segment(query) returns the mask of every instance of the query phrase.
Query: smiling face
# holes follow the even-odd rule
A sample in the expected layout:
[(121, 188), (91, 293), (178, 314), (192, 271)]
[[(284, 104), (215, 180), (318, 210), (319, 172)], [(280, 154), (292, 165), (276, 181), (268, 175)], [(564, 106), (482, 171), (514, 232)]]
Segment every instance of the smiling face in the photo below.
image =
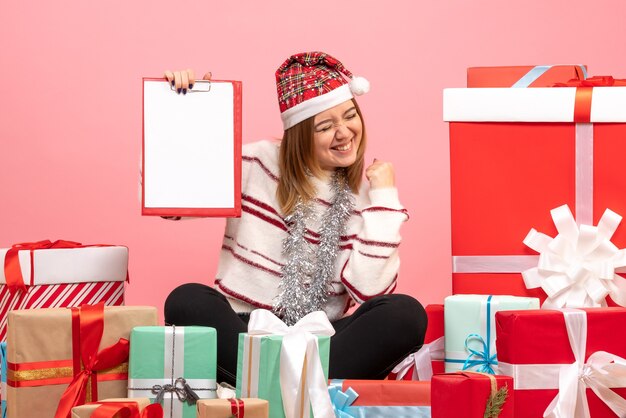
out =
[(352, 100), (348, 100), (316, 115), (313, 121), (313, 140), (314, 152), (318, 165), (322, 170), (331, 171), (340, 167), (350, 167), (357, 159), (357, 152), (361, 143), (363, 128), (362, 121)]

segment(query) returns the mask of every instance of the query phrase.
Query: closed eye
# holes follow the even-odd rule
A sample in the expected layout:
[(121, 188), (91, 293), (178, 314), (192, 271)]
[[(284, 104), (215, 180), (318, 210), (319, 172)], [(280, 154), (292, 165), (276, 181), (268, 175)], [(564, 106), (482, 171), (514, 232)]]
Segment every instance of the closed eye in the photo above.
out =
[(332, 125), (326, 125), (318, 127), (317, 127), (315, 131), (319, 133), (329, 131), (327, 130), (331, 129)]

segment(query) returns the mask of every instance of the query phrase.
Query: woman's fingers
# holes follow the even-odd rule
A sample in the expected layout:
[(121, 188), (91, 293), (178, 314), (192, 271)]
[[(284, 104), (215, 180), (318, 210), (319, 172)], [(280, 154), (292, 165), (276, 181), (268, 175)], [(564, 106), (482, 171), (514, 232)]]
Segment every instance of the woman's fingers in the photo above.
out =
[(164, 74), (165, 77), (171, 84), (173, 88), (174, 84), (173, 82), (174, 80), (174, 75), (172, 71), (168, 70), (166, 70)]
[(189, 89), (192, 89), (195, 81), (195, 74), (193, 70), (191, 69), (187, 69), (189, 84)]
[(184, 70), (186, 71), (181, 71), (181, 81), (182, 93), (185, 94), (186, 94), (189, 87), (189, 76), (188, 71)]
[[(182, 93), (186, 94), (189, 90), (193, 88), (195, 80), (195, 72), (191, 69), (175, 71), (166, 70), (164, 74), (165, 77), (178, 94)], [(210, 80), (211, 76), (210, 72), (204, 75), (204, 80)]]

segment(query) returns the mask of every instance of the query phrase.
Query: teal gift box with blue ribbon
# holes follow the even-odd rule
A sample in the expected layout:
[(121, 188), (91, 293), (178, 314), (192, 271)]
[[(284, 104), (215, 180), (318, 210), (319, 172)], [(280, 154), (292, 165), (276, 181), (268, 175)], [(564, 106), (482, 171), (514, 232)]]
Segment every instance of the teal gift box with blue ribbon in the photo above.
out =
[(452, 372), (463, 370), (468, 370), (493, 374), (497, 374), (497, 363), (495, 323), (495, 312), (509, 310), (518, 310), (539, 309), (540, 303), (538, 298), (520, 297), (501, 295), (454, 295), (446, 298), (444, 302), (445, 354), (445, 372)]

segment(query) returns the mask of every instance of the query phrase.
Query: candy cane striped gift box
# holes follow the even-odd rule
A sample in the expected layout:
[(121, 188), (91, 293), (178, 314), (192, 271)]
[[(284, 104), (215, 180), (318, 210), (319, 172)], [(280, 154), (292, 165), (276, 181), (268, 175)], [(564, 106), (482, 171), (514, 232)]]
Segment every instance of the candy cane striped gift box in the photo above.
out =
[[(108, 306), (124, 305), (124, 283), (127, 277), (128, 261), (128, 248), (121, 246), (84, 246), (73, 242), (71, 248), (55, 248), (54, 243), (47, 246), (37, 245), (21, 246), (13, 262), (14, 271), (11, 271), (7, 255), (12, 249), (0, 249), (0, 260), (4, 260), (4, 269), (0, 268), (0, 342), (6, 340), (8, 311), (18, 309), (30, 309), (64, 307), (77, 307), (83, 304), (93, 304), (103, 301)], [(15, 285), (15, 268), (18, 262), (23, 284)]]

